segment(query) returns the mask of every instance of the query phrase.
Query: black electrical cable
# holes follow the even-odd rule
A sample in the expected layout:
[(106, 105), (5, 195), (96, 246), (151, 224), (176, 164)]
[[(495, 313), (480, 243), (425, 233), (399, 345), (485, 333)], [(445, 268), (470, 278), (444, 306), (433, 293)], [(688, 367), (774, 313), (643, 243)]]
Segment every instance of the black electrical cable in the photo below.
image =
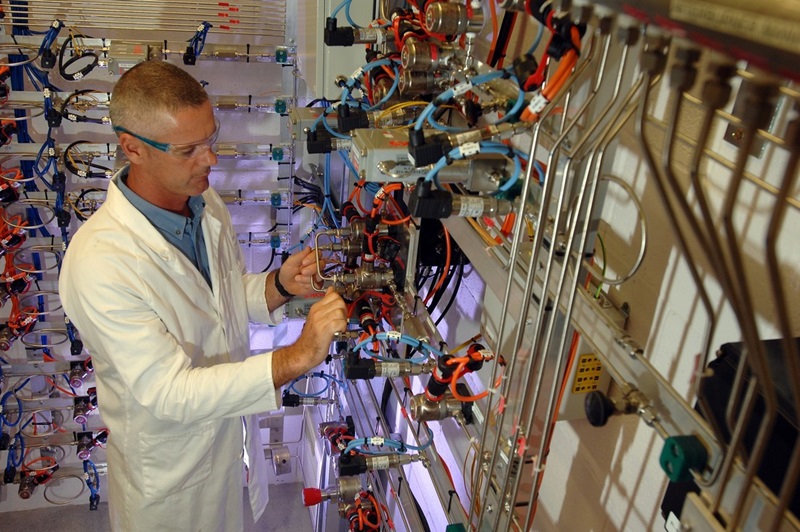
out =
[(111, 169), (92, 162), (87, 163), (83, 163), (84, 168), (79, 168), (75, 163), (72, 157), (72, 152), (77, 146), (85, 144), (90, 144), (90, 142), (85, 140), (78, 140), (68, 145), (62, 157), (64, 167), (72, 173), (80, 177), (89, 178), (109, 178), (114, 173)]
[(276, 248), (272, 248), (272, 252), (271, 257), (269, 262), (262, 272), (263, 273), (265, 273), (269, 271), (273, 264), (276, 256), (277, 254), (277, 250)]
[[(441, 286), (435, 295), (434, 295), (429, 304), (426, 308), (429, 314), (431, 314), (441, 300), (447, 287), (456, 271), (456, 265), (452, 265), (444, 275), (445, 275), (444, 281), (442, 282)], [(442, 270), (443, 266), (439, 269)]]
[[(92, 71), (98, 65), (99, 57), (96, 53), (89, 51), (84, 51), (79, 54), (75, 54), (64, 63), (65, 52), (69, 44), (72, 44), (73, 53), (75, 50), (73, 37), (69, 36), (65, 41), (59, 51), (58, 66), (61, 77), (68, 81), (76, 81), (81, 79)], [(76, 71), (71, 73), (67, 73), (67, 68), (88, 57), (91, 58), (90, 62), (83, 67)]]
[(72, 122), (83, 122), (99, 124), (104, 124), (107, 122), (100, 118), (91, 118), (75, 113), (69, 111), (69, 107), (72, 102), (81, 96), (102, 92), (91, 89), (84, 89), (82, 90), (78, 90), (69, 95), (64, 101), (59, 110), (59, 114), (64, 118)]
[(458, 270), (458, 276), (449, 301), (448, 303), (442, 311), (439, 317), (435, 321), (435, 326), (438, 326), (450, 309), (457, 298), (457, 294), (459, 290), (464, 274), (465, 264), (462, 259), (459, 264)]
[(506, 11), (498, 31), (498, 38), (495, 43), (495, 47), (491, 56), (487, 59), (490, 66), (495, 67), (501, 58), (504, 58), (510, 41), (510, 37), (516, 20), (516, 13), (511, 11)]

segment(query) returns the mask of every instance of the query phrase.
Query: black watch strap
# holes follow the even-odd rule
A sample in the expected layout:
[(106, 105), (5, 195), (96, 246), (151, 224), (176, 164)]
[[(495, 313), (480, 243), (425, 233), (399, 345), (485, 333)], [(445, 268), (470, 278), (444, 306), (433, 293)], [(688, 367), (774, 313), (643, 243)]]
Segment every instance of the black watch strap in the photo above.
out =
[(280, 267), (275, 271), (274, 280), (275, 286), (277, 290), (280, 295), (286, 298), (291, 298), (296, 295), (291, 293), (281, 284), (279, 277), (280, 271)]

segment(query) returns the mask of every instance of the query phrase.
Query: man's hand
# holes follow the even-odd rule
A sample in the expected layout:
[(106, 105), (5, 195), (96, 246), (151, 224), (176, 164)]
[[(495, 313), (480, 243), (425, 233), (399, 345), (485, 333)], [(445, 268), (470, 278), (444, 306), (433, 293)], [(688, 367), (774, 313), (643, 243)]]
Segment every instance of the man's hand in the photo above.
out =
[[(296, 295), (305, 295), (315, 291), (313, 287), (320, 287), (322, 282), (317, 273), (316, 254), (312, 248), (306, 248), (301, 251), (289, 257), (282, 265), (278, 273), (280, 276), (280, 282), (289, 293)], [(320, 260), (319, 272), (323, 270), (325, 265), (325, 260)]]
[(328, 288), (324, 297), (312, 305), (300, 336), (295, 343), (287, 347), (276, 350), (273, 354), (273, 382), (276, 389), (293, 379), (307, 372), (321, 363), (328, 356), (334, 333), (345, 330), (347, 325), (347, 309), (343, 299), (332, 288)]
[(308, 369), (313, 368), (324, 360), (328, 354), (335, 333), (346, 330), (347, 324), (347, 307), (342, 297), (329, 287), (323, 298), (312, 305), (300, 336), (296, 343), (301, 345), (306, 352), (313, 353), (311, 363)]

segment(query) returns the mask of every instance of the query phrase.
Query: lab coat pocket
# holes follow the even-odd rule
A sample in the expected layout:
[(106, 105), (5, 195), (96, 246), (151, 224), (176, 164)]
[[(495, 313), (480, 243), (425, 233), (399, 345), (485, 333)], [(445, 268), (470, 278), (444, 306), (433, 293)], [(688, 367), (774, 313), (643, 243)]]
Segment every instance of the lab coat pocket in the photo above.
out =
[(140, 436), (141, 460), (144, 495), (147, 499), (158, 500), (207, 481), (212, 467), (212, 451), (215, 432), (211, 421), (187, 429), (179, 434), (148, 434), (143, 432)]

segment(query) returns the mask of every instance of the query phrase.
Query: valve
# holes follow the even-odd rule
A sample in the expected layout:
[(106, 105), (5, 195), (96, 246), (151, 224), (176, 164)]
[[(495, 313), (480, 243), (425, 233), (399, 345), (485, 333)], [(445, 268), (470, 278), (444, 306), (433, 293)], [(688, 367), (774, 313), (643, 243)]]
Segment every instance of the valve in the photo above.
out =
[(412, 37), (406, 41), (401, 53), (401, 60), (404, 71), (415, 72), (441, 71), (448, 68), (447, 67), (456, 56), (458, 49), (456, 46), (444, 43), (438, 44), (428, 41), (421, 41)]
[[(452, 417), (462, 421), (466, 424), (473, 423), (472, 402), (461, 402), (448, 393), (444, 393), (437, 401), (431, 400), (424, 394), (418, 394), (413, 396), (410, 401), (410, 412), (412, 419), (418, 422), (443, 420)], [(470, 395), (465, 384), (459, 382), (456, 386), (458, 393), (464, 396)]]
[(85, 425), (88, 421), (88, 416), (97, 406), (96, 388), (91, 388), (87, 391), (88, 395), (84, 396), (76, 397), (73, 400), (73, 418), (74, 422), (80, 425)]
[(602, 392), (596, 390), (588, 393), (584, 400), (584, 407), (585, 413), (590, 424), (597, 427), (604, 426), (611, 415), (620, 414), (628, 414), (637, 413), (644, 414), (650, 404), (649, 399), (638, 390), (625, 386), (628, 389), (621, 398), (616, 399), (612, 399)]
[(459, 35), (469, 31), (478, 33), (484, 24), (484, 19), (480, 2), (473, 1), (469, 8), (464, 4), (453, 2), (431, 2), (426, 9), (426, 25), (431, 32), (446, 35)]
[(20, 480), (19, 485), (18, 494), (20, 498), (26, 500), (30, 498), (35, 490), (36, 484), (34, 476), (28, 474), (24, 472), (20, 472)]
[(0, 242), (0, 247), (4, 252), (18, 248), (27, 240), (27, 234), (23, 227), (14, 227), (11, 232), (4, 235)]
[(0, 203), (11, 203), (19, 199), (19, 193), (16, 187), (11, 184), (7, 182), (2, 182), (0, 185)]
[(307, 507), (317, 505), (324, 501), (331, 501), (344, 502), (353, 500), (361, 490), (361, 480), (357, 477), (339, 477), (337, 480), (337, 486), (328, 488), (324, 490), (317, 488), (303, 488), (303, 504)]
[(93, 373), (93, 365), (91, 357), (90, 357), (83, 361), (72, 361), (70, 364), (69, 381), (72, 388), (80, 388), (88, 377)]
[(16, 336), (11, 328), (6, 324), (0, 324), (0, 351), (8, 351), (15, 340), (16, 340)]
[(2, 120), (0, 123), (0, 147), (9, 144), (12, 140), (13, 135), (17, 133), (18, 129), (17, 123), (13, 121)]
[(76, 444), (77, 457), (81, 460), (90, 460), (92, 450), (101, 444), (105, 444), (109, 435), (109, 431), (106, 429), (102, 429), (94, 436), (92, 432), (82, 432), (76, 433), (76, 437), (77, 445)]
[(398, 454), (383, 454), (365, 455), (361, 454), (351, 455), (341, 455), (339, 461), (339, 467), (340, 475), (345, 476), (356, 476), (371, 471), (386, 470), (392, 468), (399, 468), (405, 465), (423, 460), (422, 454)]

